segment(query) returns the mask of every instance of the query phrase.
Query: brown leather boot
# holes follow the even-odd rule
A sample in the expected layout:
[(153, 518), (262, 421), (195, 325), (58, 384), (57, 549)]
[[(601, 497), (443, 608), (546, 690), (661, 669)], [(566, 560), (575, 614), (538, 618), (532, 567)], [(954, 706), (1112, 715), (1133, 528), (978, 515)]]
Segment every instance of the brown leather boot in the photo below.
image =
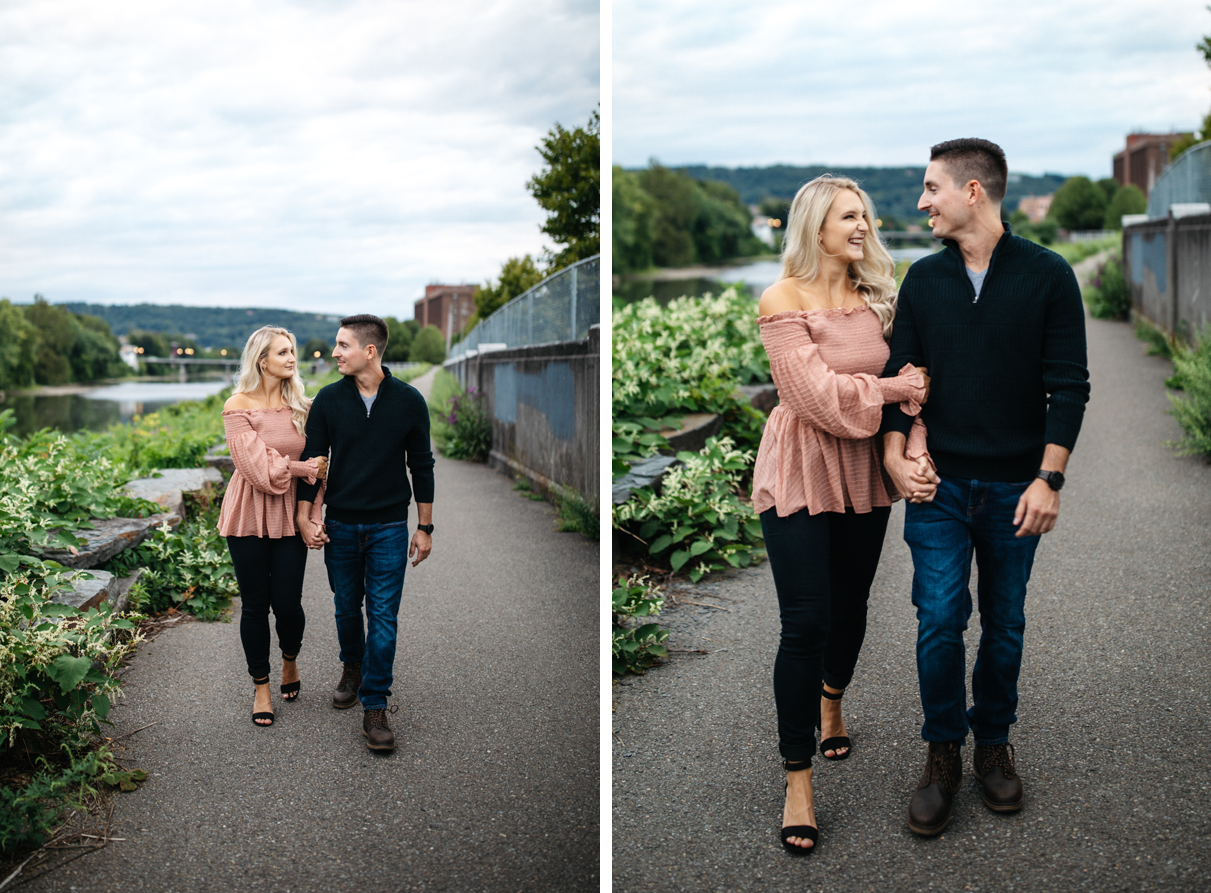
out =
[(1024, 800), (1023, 784), (1014, 767), (1014, 751), (1011, 743), (984, 746), (977, 744), (974, 749), (973, 768), (982, 785), (983, 800), (990, 809), (1000, 812), (1015, 812), (1022, 807)]
[(363, 726), (363, 733), (367, 738), (367, 745), (369, 749), (388, 751), (393, 750), (395, 746), (394, 734), (389, 727), (387, 719), (387, 708), (376, 708), (364, 711)]
[(926, 836), (933, 836), (943, 831), (950, 820), (953, 797), (960, 786), (963, 775), (959, 742), (930, 742), (927, 762), (916, 791), (910, 802), (908, 814), (908, 825), (913, 832)]
[(351, 707), (358, 703), (358, 692), (362, 679), (360, 663), (345, 663), (343, 667), (342, 676), (333, 693), (332, 703), (335, 708), (342, 709)]

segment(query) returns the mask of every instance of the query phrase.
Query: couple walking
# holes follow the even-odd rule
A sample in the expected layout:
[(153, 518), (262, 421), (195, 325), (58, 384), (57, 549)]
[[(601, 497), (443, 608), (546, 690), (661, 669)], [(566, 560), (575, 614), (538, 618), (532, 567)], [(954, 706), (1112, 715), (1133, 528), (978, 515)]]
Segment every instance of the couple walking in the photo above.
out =
[[(284, 329), (266, 326), (251, 335), (244, 350), (239, 381), (223, 410), (228, 445), (236, 470), (228, 486), (220, 514), (219, 531), (227, 540), (242, 598), (240, 635), (255, 693), (252, 721), (261, 726), (272, 726), (269, 613), (272, 609), (282, 655), (281, 699), (296, 700), (302, 687), (296, 663), (306, 623), (300, 597), (308, 549), (322, 549), (334, 600), (342, 674), (331, 699), (335, 708), (363, 707), (363, 733), (371, 750), (390, 751), (396, 745), (387, 718), (395, 655), (397, 623), (407, 558), (414, 567), (430, 555), (434, 482), (428, 409), (418, 390), (394, 377), (380, 361), (388, 340), (387, 326), (379, 317), (363, 314), (342, 318), (333, 354), (343, 379), (322, 389), (311, 403), (304, 395), (294, 335)], [(418, 527), (409, 542), (408, 519), (412, 497), (417, 502)]]
[[(1055, 525), (1067, 459), (1076, 441), (1089, 393), (1083, 311), (1075, 275), (1062, 257), (1012, 233), (999, 214), (1008, 176), (1004, 151), (985, 139), (958, 139), (933, 146), (919, 205), (946, 248), (912, 264), (896, 297), (893, 261), (877, 237), (872, 203), (854, 181), (825, 175), (801, 187), (792, 204), (783, 252), (783, 277), (761, 296), (758, 322), (781, 403), (769, 416), (755, 467), (753, 501), (761, 520), (779, 603), (782, 634), (773, 673), (780, 749), (787, 775), (781, 842), (794, 855), (810, 854), (817, 840), (811, 775), (818, 726), (824, 758), (842, 761), (853, 751), (839, 708), (865, 636), (868, 594), (875, 574), (893, 499), (906, 498), (904, 536), (914, 559), (912, 598), (918, 618), (917, 666), (928, 754), (920, 782), (909, 803), (908, 827), (925, 836), (944, 830), (963, 774), (960, 752), (970, 728), (974, 738), (973, 767), (988, 807), (1001, 813), (1019, 810), (1025, 797), (1008, 734), (1016, 718), (1026, 588), (1039, 538)], [(977, 594), (982, 630), (967, 707), (963, 634), (972, 611), (969, 578), (973, 551), (979, 568)]]

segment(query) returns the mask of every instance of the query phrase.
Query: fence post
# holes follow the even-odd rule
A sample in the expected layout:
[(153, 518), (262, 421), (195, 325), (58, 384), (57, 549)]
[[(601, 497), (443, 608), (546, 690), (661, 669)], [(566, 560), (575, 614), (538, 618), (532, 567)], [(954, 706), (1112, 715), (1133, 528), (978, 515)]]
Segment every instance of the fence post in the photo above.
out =
[(577, 318), (577, 285), (578, 265), (573, 265), (570, 269), (570, 278), (571, 332), (571, 336), (569, 340), (577, 340), (576, 328)]

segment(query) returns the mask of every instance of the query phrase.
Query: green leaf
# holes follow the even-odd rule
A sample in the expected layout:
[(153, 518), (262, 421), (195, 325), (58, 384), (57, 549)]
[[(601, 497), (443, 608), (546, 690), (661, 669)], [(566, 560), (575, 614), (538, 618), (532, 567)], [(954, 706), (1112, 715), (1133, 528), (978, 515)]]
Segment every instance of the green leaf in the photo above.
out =
[(48, 715), (43, 705), (34, 698), (26, 696), (22, 699), (21, 706), (21, 711), (27, 716), (35, 720), (42, 720)]
[(678, 571), (690, 559), (690, 553), (685, 550), (677, 550), (671, 557), (671, 565), (674, 573)]
[(72, 657), (68, 655), (62, 655), (47, 667), (47, 673), (55, 681), (59, 683), (64, 694), (68, 692), (82, 681), (88, 673), (91, 667), (91, 660), (86, 657)]
[(20, 564), (19, 556), (13, 553), (6, 553), (0, 556), (0, 569), (9, 574), (14, 573)]
[(92, 705), (98, 717), (104, 720), (109, 713), (111, 706), (110, 699), (105, 695), (100, 693), (95, 693), (92, 697)]
[(672, 536), (665, 534), (660, 537), (652, 543), (649, 549), (649, 554), (655, 555), (667, 549), (673, 542)]
[(708, 551), (713, 547), (713, 543), (708, 540), (699, 540), (691, 545), (689, 552), (691, 557), (696, 557)]
[(55, 602), (48, 602), (41, 606), (41, 614), (45, 617), (71, 617), (78, 616), (79, 612), (77, 609), (71, 606)]

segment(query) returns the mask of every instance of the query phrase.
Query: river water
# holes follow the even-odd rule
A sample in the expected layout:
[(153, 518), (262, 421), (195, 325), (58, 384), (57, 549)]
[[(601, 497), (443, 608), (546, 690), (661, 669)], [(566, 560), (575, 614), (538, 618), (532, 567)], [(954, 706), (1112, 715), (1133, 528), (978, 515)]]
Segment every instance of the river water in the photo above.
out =
[(9, 432), (23, 436), (45, 427), (55, 428), (64, 433), (71, 433), (80, 430), (103, 430), (112, 424), (129, 422), (136, 415), (144, 415), (178, 402), (203, 399), (222, 390), (230, 384), (230, 379), (225, 377), (212, 380), (185, 382), (125, 382), (68, 394), (7, 394), (0, 404), (0, 410), (13, 409), (17, 424)]
[[(709, 292), (716, 294), (727, 284), (742, 283), (756, 298), (768, 287), (781, 278), (781, 260), (770, 259), (732, 265), (725, 268), (711, 268), (711, 275), (669, 279), (635, 279), (622, 282), (614, 292), (615, 298), (628, 303), (653, 295), (659, 303), (666, 304), (674, 298), (686, 295), (701, 295)], [(915, 260), (937, 251), (937, 245), (926, 248), (920, 247), (890, 249), (890, 253), (894, 261)]]

